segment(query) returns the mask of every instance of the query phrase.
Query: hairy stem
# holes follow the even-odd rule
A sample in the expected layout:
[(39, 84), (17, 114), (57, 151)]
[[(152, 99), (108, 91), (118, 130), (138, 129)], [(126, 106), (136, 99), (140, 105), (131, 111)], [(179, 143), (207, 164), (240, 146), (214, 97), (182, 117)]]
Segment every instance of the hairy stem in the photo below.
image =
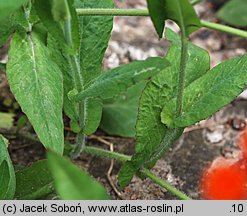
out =
[(131, 156), (126, 155), (114, 152), (113, 152), (99, 148), (86, 146), (85, 147), (83, 150), (84, 153), (86, 153), (100, 157), (111, 159), (113, 159), (121, 162), (125, 162), (131, 159)]
[[(73, 84), (75, 89), (79, 92), (83, 91), (84, 85), (84, 81), (82, 76), (81, 75), (81, 70), (77, 55), (73, 54), (75, 55), (69, 55), (68, 57), (68, 61), (71, 69), (73, 80)], [(71, 152), (71, 157), (74, 159), (80, 156), (81, 153), (85, 145), (86, 139), (86, 135), (81, 132), (77, 135), (76, 142), (76, 146), (72, 153)], [(78, 103), (78, 118), (80, 129), (84, 128), (85, 120), (86, 117), (84, 112), (85, 110), (85, 103), (86, 102), (82, 101)], [(65, 23), (64, 30), (66, 41), (70, 43), (70, 46), (72, 46), (71, 29), (70, 21), (69, 20)]]
[(31, 0), (29, 0), (26, 5), (25, 7), (24, 5), (25, 17), (28, 22), (28, 27), (27, 32), (31, 32), (32, 30), (32, 26), (29, 21), (30, 17), (31, 10), (32, 8), (32, 4)]
[[(82, 9), (80, 8), (76, 10), (79, 17), (80, 16), (149, 16), (149, 13), (147, 9)], [(215, 30), (234, 35), (245, 38), (247, 38), (247, 33), (246, 31), (231, 27), (224, 25), (214, 23), (202, 20), (201, 19), (201, 23), (202, 27), (204, 27)]]
[[(92, 155), (104, 158), (113, 159), (115, 160), (123, 163), (129, 160), (131, 160), (131, 156), (126, 155), (119, 153), (114, 152), (107, 150), (101, 149), (101, 148), (85, 146), (83, 149), (83, 152)], [(192, 199), (183, 193), (172, 186), (168, 183), (156, 176), (150, 171), (147, 169), (143, 168), (141, 171), (143, 175), (149, 178), (154, 182), (181, 199)], [(28, 133), (21, 133), (15, 134), (17, 133), (7, 130), (1, 130), (0, 128), (0, 133), (7, 135), (13, 136), (14, 135), (20, 135), (26, 139), (37, 142), (40, 142), (37, 138), (33, 136), (33, 134), (26, 132)], [(48, 186), (44, 191), (48, 188), (50, 192), (53, 192), (53, 188), (52, 188)]]
[(80, 65), (78, 61), (78, 59), (76, 55), (69, 55), (68, 58), (67, 57), (70, 67), (72, 73), (73, 81), (74, 89), (75, 87), (77, 91), (80, 92), (83, 90), (83, 79), (80, 72)]
[(185, 86), (186, 65), (188, 52), (188, 40), (184, 32), (182, 32), (181, 38), (182, 46), (180, 60), (180, 65), (178, 81), (178, 85), (176, 107), (176, 116), (177, 116), (181, 115), (182, 111), (183, 99), (184, 90)]
[(85, 147), (86, 136), (84, 134), (80, 133), (78, 133), (76, 139), (76, 144), (75, 148), (71, 153), (71, 155), (70, 155), (72, 159), (75, 159), (79, 157)]
[[(68, 57), (68, 61), (70, 65), (71, 70), (73, 79), (73, 84), (75, 89), (79, 92), (81, 92), (83, 89), (83, 85), (84, 81), (81, 75), (80, 70), (80, 65), (78, 61), (78, 59), (76, 55), (69, 55)], [(74, 150), (71, 155), (72, 158), (77, 158), (80, 154), (85, 145), (85, 137), (86, 137), (81, 131), (77, 136), (76, 146)], [(81, 130), (84, 126), (85, 122), (85, 117), (86, 117), (84, 112), (85, 110), (85, 103), (86, 102), (82, 101), (78, 103), (78, 119), (80, 128)]]
[(145, 168), (142, 168), (141, 170), (142, 174), (143, 174), (147, 177), (148, 177), (155, 183), (159, 185), (164, 188), (172, 194), (181, 199), (182, 200), (192, 200), (192, 198), (191, 198), (171, 185), (160, 178), (158, 177), (153, 173), (149, 170)]
[[(182, 192), (178, 190), (167, 182), (158, 177), (149, 170), (145, 168), (142, 168), (140, 171), (144, 176), (149, 178), (155, 183), (166, 189), (168, 191), (182, 200), (191, 200), (191, 198), (186, 195)], [(113, 159), (121, 162), (125, 162), (131, 159), (131, 156), (129, 156), (122, 154), (114, 152), (109, 151), (94, 147), (88, 147), (86, 146), (83, 150), (83, 152), (88, 153), (92, 155), (94, 155), (105, 158)]]
[(76, 9), (77, 15), (80, 16), (149, 16), (148, 10), (144, 9), (114, 9), (110, 8), (104, 9), (84, 9), (78, 8), (80, 9)]
[(228, 26), (219, 24), (206, 21), (202, 20), (201, 21), (202, 26), (207, 28), (223, 32), (234, 35), (239, 36), (245, 38), (247, 38), (247, 31), (242, 30), (238, 29)]
[(64, 24), (64, 33), (67, 44), (71, 47), (73, 46), (72, 41), (71, 25), (70, 19), (68, 19)]

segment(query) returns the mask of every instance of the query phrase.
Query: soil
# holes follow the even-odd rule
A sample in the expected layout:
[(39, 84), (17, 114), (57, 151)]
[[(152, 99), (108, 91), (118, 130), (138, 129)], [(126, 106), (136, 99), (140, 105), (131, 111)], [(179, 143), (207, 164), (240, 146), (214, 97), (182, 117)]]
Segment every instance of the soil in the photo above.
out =
[[(199, 181), (203, 170), (217, 157), (221, 156), (227, 158), (237, 158), (239, 153), (238, 141), (243, 131), (246, 127), (247, 111), (247, 95), (246, 91), (234, 101), (210, 118), (194, 126), (187, 129), (179, 141), (166, 153), (162, 159), (158, 161), (152, 171), (175, 187), (183, 191), (194, 199), (200, 199)], [(153, 56), (163, 56), (170, 45), (165, 39), (159, 40), (158, 39), (150, 19), (146, 17), (116, 17), (114, 20), (114, 26), (111, 39), (105, 56), (104, 65), (105, 69), (116, 67), (119, 65)], [(153, 183), (149, 179), (141, 180), (135, 177), (127, 188), (118, 196), (113, 189), (105, 175), (110, 167), (110, 162), (111, 161), (83, 154), (75, 162), (104, 184), (113, 199), (177, 199), (166, 191)], [(192, 35), (191, 39), (194, 43), (208, 51), (211, 57), (211, 65), (214, 66), (226, 59), (236, 57), (246, 53), (247, 47), (246, 40), (218, 32), (202, 28), (202, 29)], [(39, 142), (32, 142), (24, 137), (15, 137), (11, 131), (5, 131), (5, 136), (10, 139), (10, 149), (11, 157), (15, 165), (27, 166), (40, 159), (45, 158), (45, 150)], [(88, 137), (88, 145), (99, 146), (103, 148), (109, 147), (96, 139), (95, 137), (100, 137), (112, 143), (115, 151), (131, 155), (134, 151), (135, 143), (134, 139), (115, 137), (111, 137), (99, 130), (93, 137)], [(15, 112), (18, 119), (22, 114), (12, 95), (9, 90), (8, 84), (4, 73), (0, 72), (0, 111), (9, 112)], [(215, 21), (219, 21), (215, 17), (215, 9), (219, 6), (212, 3), (214, 1), (206, 1), (196, 6), (197, 11), (202, 19)], [(124, 8), (146, 8), (145, 0), (115, 0), (117, 7)], [(114, 184), (117, 185), (117, 174), (120, 167), (119, 163), (115, 162), (111, 177)], [(6, 48), (1, 50), (2, 62), (6, 62)], [(167, 25), (177, 32), (178, 30), (177, 26), (167, 21)], [(28, 124), (25, 129), (29, 131), (33, 129)], [(67, 136), (70, 132), (66, 131)], [(65, 124), (67, 120), (65, 117)]]

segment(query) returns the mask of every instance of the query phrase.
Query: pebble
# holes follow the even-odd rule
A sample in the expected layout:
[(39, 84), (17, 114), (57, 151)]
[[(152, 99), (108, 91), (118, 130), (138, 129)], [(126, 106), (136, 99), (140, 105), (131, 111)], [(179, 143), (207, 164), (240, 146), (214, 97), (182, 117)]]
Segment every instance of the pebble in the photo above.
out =
[(221, 142), (224, 138), (224, 126), (220, 125), (216, 127), (214, 131), (209, 131), (206, 133), (206, 137), (207, 141), (213, 144), (215, 144)]
[(231, 122), (231, 125), (234, 130), (238, 130), (239, 131), (244, 130), (245, 126), (246, 128), (246, 123), (244, 119), (237, 118), (233, 118)]
[(239, 99), (242, 99), (247, 100), (247, 89), (245, 90), (239, 95)]

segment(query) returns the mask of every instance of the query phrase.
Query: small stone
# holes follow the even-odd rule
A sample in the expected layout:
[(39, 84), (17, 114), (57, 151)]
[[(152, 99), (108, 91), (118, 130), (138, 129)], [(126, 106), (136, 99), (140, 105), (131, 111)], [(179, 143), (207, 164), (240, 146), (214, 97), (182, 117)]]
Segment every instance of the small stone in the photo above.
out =
[(213, 51), (219, 51), (221, 47), (222, 43), (221, 45), (221, 39), (218, 37), (214, 37), (216, 36), (212, 35), (205, 41), (209, 49)]
[(209, 142), (214, 144), (219, 143), (224, 139), (223, 132), (224, 132), (224, 128), (222, 127), (217, 127), (214, 131), (210, 132), (209, 130), (206, 134), (206, 138)]
[(120, 62), (120, 61), (116, 53), (112, 53), (109, 57), (107, 62), (108, 66), (108, 68), (114, 68), (119, 66)]
[(126, 193), (131, 193), (132, 191), (133, 190), (129, 187), (126, 187), (124, 191)]
[(239, 48), (235, 50), (236, 54), (239, 56), (241, 56), (245, 54), (246, 52), (246, 50), (244, 49)]
[(239, 96), (240, 99), (245, 99), (246, 101), (247, 97), (247, 89), (243, 91)]
[(238, 130), (239, 131), (243, 130), (246, 126), (246, 123), (244, 119), (234, 118), (233, 118), (231, 122), (231, 125), (234, 130)]

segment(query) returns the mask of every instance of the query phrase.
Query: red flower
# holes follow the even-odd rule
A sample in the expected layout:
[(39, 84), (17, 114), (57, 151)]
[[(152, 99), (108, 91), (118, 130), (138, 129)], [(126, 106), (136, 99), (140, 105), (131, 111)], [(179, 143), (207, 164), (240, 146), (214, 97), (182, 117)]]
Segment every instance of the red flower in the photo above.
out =
[(240, 200), (247, 199), (247, 134), (246, 132), (242, 138), (240, 146), (242, 153), (241, 158), (237, 159), (237, 160), (221, 158), (217, 158), (209, 167), (205, 169), (201, 179), (201, 191), (203, 199), (222, 200)]

